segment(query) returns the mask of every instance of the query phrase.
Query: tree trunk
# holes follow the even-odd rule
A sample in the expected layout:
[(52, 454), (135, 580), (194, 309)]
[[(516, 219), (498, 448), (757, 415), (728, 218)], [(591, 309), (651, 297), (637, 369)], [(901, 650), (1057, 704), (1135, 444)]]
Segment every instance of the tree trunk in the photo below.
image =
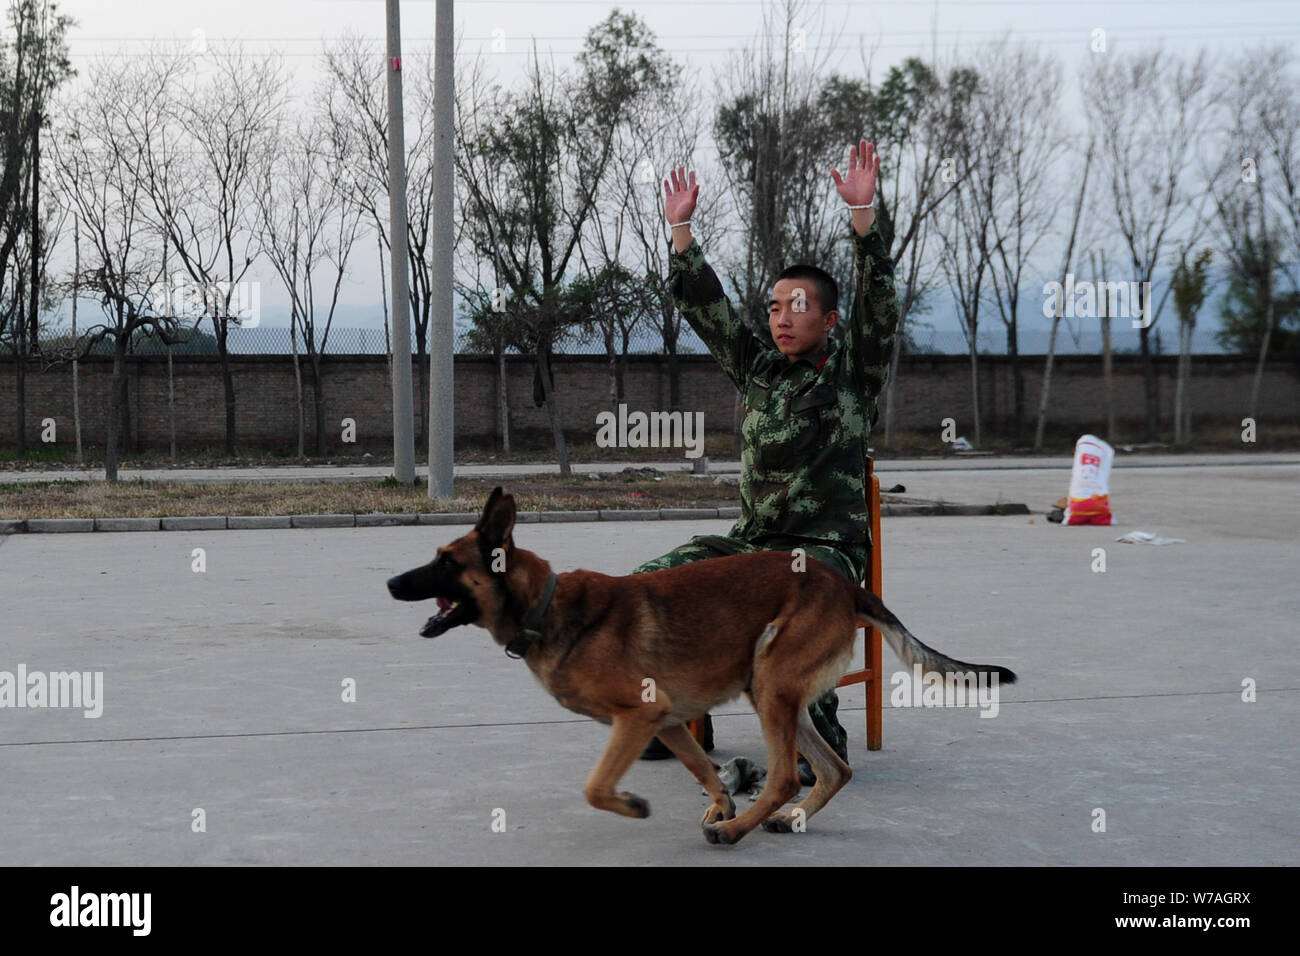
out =
[(1103, 345), (1103, 371), (1107, 421), (1107, 442), (1113, 445), (1116, 441), (1113, 387), (1113, 356), (1111, 338), (1111, 321), (1108, 315), (1101, 318)]
[[(174, 390), (174, 378), (172, 346), (169, 342), (166, 346), (167, 350), (168, 408), (170, 455), (173, 465), (177, 462), (176, 428)], [(163, 279), (165, 286), (169, 281), (169, 275), (168, 232), (163, 230)], [(170, 288), (167, 301), (171, 303)]]
[(552, 371), (551, 365), (550, 342), (545, 342), (538, 350), (539, 369), (545, 404), (547, 408), (552, 427), (553, 436), (561, 475), (567, 477), (572, 474), (563, 431), (562, 417), (557, 394), (551, 383)]
[[(121, 413), (126, 343), (124, 335), (114, 335), (114, 354), (113, 371), (110, 386), (110, 402), (105, 453), (105, 477), (108, 482), (116, 482), (118, 478), (118, 447), (119, 417)], [(122, 307), (118, 306), (119, 318)], [(119, 320), (119, 330), (123, 326)]]
[(427, 449), (429, 444), (429, 363), (426, 331), (416, 327), (417, 347), (417, 370), (420, 393), (419, 404), (419, 420), (420, 436), (418, 447)]
[(297, 336), (297, 316), (292, 316), (291, 321), (291, 347), (295, 384), (297, 435), (297, 459), (305, 459), (305, 412), (303, 398), (303, 386)]
[(887, 448), (891, 447), (896, 396), (896, 388), (901, 354), (904, 338), (904, 321), (905, 313), (900, 312), (900, 316), (894, 340), (890, 363), (889, 381), (886, 387), (886, 405), (884, 419), (885, 430), (883, 447)]
[(1008, 348), (1012, 363), (1014, 416), (1015, 446), (1019, 447), (1023, 444), (1025, 409), (1025, 391), (1023, 367), (1018, 349), (1016, 324), (1014, 320), (1007, 328)]
[(23, 308), (22, 302), (25, 297), (26, 281), (20, 274), (17, 286), (17, 301), (14, 311), (17, 322), (17, 330), (15, 341), (16, 433), (16, 457), (21, 459), (26, 457), (25, 405), (25, 375), (26, 335), (27, 317)]
[(325, 428), (325, 415), (322, 374), (322, 357), (318, 351), (313, 348), (309, 352), (313, 375), (313, 393), (315, 408), (316, 446), (316, 454), (318, 458), (325, 459), (328, 455)]
[(222, 376), (225, 404), (225, 450), (227, 455), (231, 457), (235, 456), (236, 429), (235, 396), (232, 371), (229, 358), (227, 338), (228, 332), (228, 322), (214, 318), (213, 323), (215, 329)]
[(1140, 330), (1140, 335), (1146, 414), (1145, 429), (1146, 442), (1156, 442), (1158, 434), (1158, 414), (1157, 401), (1158, 393), (1155, 372), (1154, 359), (1150, 346), (1149, 327), (1145, 327)]
[(79, 291), (80, 258), (79, 253), (79, 220), (74, 217), (74, 266), (72, 308), (72, 351), (73, 404), (76, 464), (79, 466), (83, 464), (83, 454), (79, 397), (79, 375), (77, 321), (77, 303)]
[(1054, 365), (1055, 349), (1059, 326), (1062, 316), (1062, 309), (1058, 308), (1052, 322), (1039, 402), (1037, 425), (1033, 447), (1034, 451), (1041, 451), (1043, 447), (1048, 406)]
[(1262, 378), (1268, 353), (1275, 315), (1274, 300), (1272, 293), (1272, 261), (1269, 237), (1264, 229), (1263, 213), (1261, 208), (1261, 229), (1263, 233), (1264, 261), (1263, 281), (1261, 290), (1264, 303), (1264, 332), (1261, 340), (1259, 353), (1252, 383), (1249, 407), (1249, 417), (1257, 422), (1258, 405), (1262, 382)]
[(495, 350), (497, 410), (498, 414), (498, 431), (500, 438), (501, 450), (503, 454), (510, 454), (510, 423), (508, 385), (508, 372), (504, 347), (497, 343)]
[(608, 367), (608, 393), (611, 407), (615, 408), (621, 395), (621, 389), (619, 379), (617, 358), (612, 331), (607, 331), (604, 337), (604, 342)]
[[(1113, 446), (1116, 441), (1116, 434), (1113, 389), (1113, 357), (1111, 333), (1111, 318), (1108, 314), (1105, 298), (1099, 298), (1098, 305), (1101, 321), (1103, 345), (1103, 365), (1104, 385), (1107, 419), (1107, 442)], [(1102, 272), (1093, 274), (1106, 275), (1105, 259), (1105, 249), (1099, 251)]]
[(168, 402), (170, 457), (173, 464), (177, 462), (178, 456), (176, 438), (175, 399), (174, 386), (174, 377), (172, 347), (169, 343), (167, 349)]
[(133, 427), (133, 420), (130, 406), (131, 396), (129, 372), (125, 364), (125, 359), (130, 353), (130, 334), (124, 336), (124, 346), (123, 371), (120, 383), (120, 406), (121, 424), (119, 432), (119, 445), (120, 453), (124, 456), (132, 450), (131, 438)]
[[(625, 397), (625, 383), (630, 345), (628, 332), (624, 331), (622, 335), (622, 345), (616, 363), (616, 371), (617, 401), (621, 403)], [(662, 399), (662, 394), (660, 390), (660, 399)]]
[(681, 399), (680, 394), (680, 365), (676, 349), (676, 343), (674, 342), (670, 345), (666, 343), (667, 366), (669, 381), (669, 403), (670, 411), (680, 410)]
[(980, 402), (978, 368), (977, 337), (972, 333), (970, 353), (973, 419), (974, 435), (974, 446), (978, 448), (982, 447), (982, 436)]
[(379, 274), (381, 285), (381, 296), (383, 312), (383, 323), (388, 372), (388, 391), (392, 393), (393, 359), (393, 353), (389, 321), (389, 311), (386, 287), (386, 276), (382, 235), (376, 229), (376, 239), (379, 255)]

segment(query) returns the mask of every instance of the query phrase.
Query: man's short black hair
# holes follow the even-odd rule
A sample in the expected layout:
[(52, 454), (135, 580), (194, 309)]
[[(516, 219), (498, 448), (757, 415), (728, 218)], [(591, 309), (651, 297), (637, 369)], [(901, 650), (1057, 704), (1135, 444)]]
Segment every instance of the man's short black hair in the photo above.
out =
[(807, 281), (815, 288), (817, 300), (824, 313), (838, 309), (838, 286), (833, 277), (819, 267), (806, 264), (795, 264), (787, 268), (777, 277), (777, 281), (787, 279)]

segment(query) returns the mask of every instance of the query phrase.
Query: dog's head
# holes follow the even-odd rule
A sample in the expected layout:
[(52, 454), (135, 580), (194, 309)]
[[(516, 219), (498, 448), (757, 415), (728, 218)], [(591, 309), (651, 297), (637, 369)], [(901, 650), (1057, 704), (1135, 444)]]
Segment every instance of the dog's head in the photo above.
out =
[(436, 637), (457, 626), (475, 624), (491, 629), (491, 624), (498, 619), (508, 596), (504, 580), (514, 549), (512, 534), (516, 516), (515, 500), (498, 487), (493, 490), (473, 531), (441, 548), (430, 563), (389, 579), (386, 585), (394, 598), (405, 601), (438, 600), (439, 613), (427, 621), (419, 633), (426, 638)]

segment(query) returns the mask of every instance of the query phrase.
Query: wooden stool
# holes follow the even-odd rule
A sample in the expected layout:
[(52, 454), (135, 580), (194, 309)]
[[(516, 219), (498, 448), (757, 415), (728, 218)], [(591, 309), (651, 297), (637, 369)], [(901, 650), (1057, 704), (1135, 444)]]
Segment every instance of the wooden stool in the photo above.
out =
[[(866, 737), (868, 750), (880, 750), (882, 745), (883, 676), (882, 669), (882, 634), (872, 626), (866, 629), (864, 635), (865, 667), (845, 674), (838, 682), (838, 687), (859, 683), (866, 684)], [(873, 461), (869, 456), (866, 461), (867, 501), (872, 543), (865, 586), (878, 597), (882, 597), (882, 548), (880, 510), (880, 483), (873, 470)]]

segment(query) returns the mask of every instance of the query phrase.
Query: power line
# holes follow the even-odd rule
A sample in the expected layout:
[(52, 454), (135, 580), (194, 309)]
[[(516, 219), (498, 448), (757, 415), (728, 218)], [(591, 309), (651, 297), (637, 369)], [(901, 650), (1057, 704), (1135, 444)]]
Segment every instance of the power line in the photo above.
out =
[[(1117, 40), (1146, 43), (1168, 40), (1191, 41), (1218, 40), (1257, 40), (1262, 42), (1285, 37), (1300, 37), (1300, 24), (1288, 30), (1274, 30), (1264, 34), (1246, 33), (1238, 34), (1217, 30), (1212, 33), (1189, 35), (1160, 33), (1140, 34), (1110, 30), (1108, 34), (1112, 43)], [(751, 48), (734, 46), (730, 47), (694, 47), (677, 50), (678, 54), (735, 53), (753, 53)], [(1051, 39), (1037, 39), (1034, 44), (1057, 46), (1073, 44), (1086, 45), (1088, 41), (1087, 34), (1082, 28), (1076, 35)], [(149, 56), (154, 54), (119, 51), (110, 53), (70, 53), (72, 57), (86, 60)], [(872, 45), (875, 50), (915, 50), (919, 48), (918, 43), (883, 43)], [(300, 52), (276, 51), (279, 56), (287, 58), (308, 58), (319, 59), (325, 56), (323, 51)], [(562, 49), (544, 48), (538, 52), (560, 56), (578, 55), (587, 51), (583, 49)], [(500, 56), (530, 55), (534, 52), (530, 49), (489, 51), (491, 55)], [(943, 48), (966, 47), (985, 40), (966, 42), (955, 40), (946, 42)], [(478, 57), (482, 51), (459, 51), (454, 55), (459, 58)], [(238, 58), (261, 55), (256, 52), (232, 54)], [(814, 50), (808, 52), (828, 52), (825, 50)]]
[[(934, 36), (988, 35), (992, 36), (1053, 33), (1062, 34), (1086, 33), (1095, 27), (1090, 25), (1077, 27), (1051, 27), (1020, 29), (974, 29), (952, 28), (937, 30), (897, 30), (861, 32), (827, 31), (801, 34), (806, 38), (864, 38), (887, 34), (891, 36), (914, 36), (928, 39)], [(382, 38), (365, 36), (302, 37), (248, 36), (205, 37), (206, 42), (229, 43), (254, 42), (301, 43), (338, 43), (358, 40), (375, 44), (377, 51)], [(1217, 34), (1224, 28), (1217, 24), (1198, 23), (1194, 24), (1155, 24), (1126, 28), (1110, 28), (1107, 33), (1121, 34), (1135, 30), (1181, 31), (1188, 30), (1215, 30)], [(655, 41), (751, 39), (754, 33), (744, 33), (655, 35)], [(193, 42), (193, 37), (124, 37), (79, 37), (76, 42), (155, 42), (169, 40), (184, 44)], [(1270, 30), (1300, 28), (1300, 23), (1294, 20), (1230, 24), (1229, 30), (1253, 29)], [(583, 40), (588, 34), (526, 34), (527, 40)], [(489, 41), (499, 38), (492, 34), (462, 35), (461, 40)], [(435, 37), (407, 37), (408, 42), (434, 42)], [(507, 39), (519, 40), (525, 38), (524, 33)]]

